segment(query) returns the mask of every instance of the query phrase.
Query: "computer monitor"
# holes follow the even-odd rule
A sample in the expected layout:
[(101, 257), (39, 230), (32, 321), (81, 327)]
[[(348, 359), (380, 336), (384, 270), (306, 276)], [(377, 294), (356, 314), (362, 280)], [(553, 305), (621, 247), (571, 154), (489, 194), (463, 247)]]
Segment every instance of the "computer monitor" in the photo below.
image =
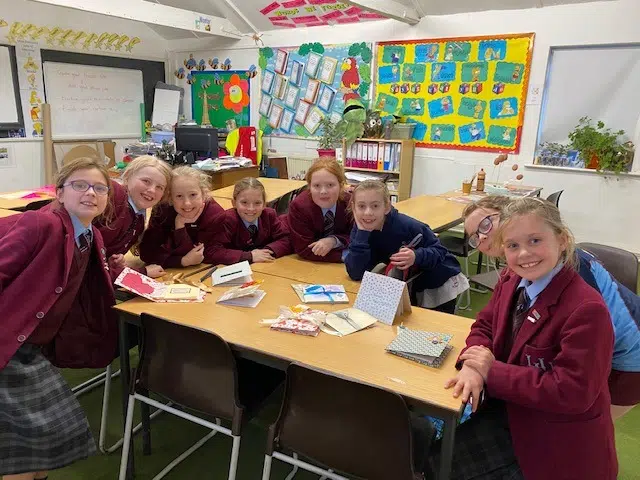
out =
[(176, 150), (186, 153), (191, 152), (212, 158), (218, 158), (218, 134), (217, 129), (197, 126), (179, 126), (175, 128)]

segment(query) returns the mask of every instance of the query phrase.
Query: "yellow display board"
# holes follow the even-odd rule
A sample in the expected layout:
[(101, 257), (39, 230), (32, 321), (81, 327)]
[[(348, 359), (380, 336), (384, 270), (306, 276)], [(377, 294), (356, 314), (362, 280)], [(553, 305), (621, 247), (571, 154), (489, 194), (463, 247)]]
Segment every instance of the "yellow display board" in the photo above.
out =
[(534, 33), (494, 36), (432, 39), (378, 43), (375, 81), (375, 103), (372, 109), (402, 117), (415, 124), (413, 136), (419, 146), (427, 147), (517, 153), (520, 144), (534, 39)]

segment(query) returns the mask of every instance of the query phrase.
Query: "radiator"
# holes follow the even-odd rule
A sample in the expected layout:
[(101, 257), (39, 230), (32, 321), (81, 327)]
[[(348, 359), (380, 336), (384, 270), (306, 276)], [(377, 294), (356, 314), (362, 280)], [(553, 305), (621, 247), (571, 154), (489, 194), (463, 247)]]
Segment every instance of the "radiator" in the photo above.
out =
[(306, 172), (314, 161), (318, 158), (316, 157), (306, 157), (293, 154), (295, 155), (287, 155), (287, 167), (288, 175), (289, 179), (295, 179), (304, 180)]

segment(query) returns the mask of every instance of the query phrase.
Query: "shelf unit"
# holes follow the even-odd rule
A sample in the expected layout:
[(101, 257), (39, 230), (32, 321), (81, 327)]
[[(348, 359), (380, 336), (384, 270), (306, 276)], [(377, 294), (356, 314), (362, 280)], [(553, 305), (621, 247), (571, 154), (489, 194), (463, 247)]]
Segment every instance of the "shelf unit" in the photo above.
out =
[(346, 146), (346, 140), (343, 138), (342, 149), (343, 164), (345, 171), (349, 171), (368, 172), (380, 174), (385, 174), (398, 178), (398, 185), (397, 192), (391, 192), (391, 196), (395, 195), (398, 201), (407, 200), (410, 196), (412, 179), (415, 148), (415, 142), (411, 139), (395, 139), (359, 138), (354, 141), (369, 144), (377, 144), (378, 148), (383, 145), (390, 144), (398, 144), (400, 149), (398, 170), (387, 170), (368, 168), (347, 166), (347, 156), (348, 150)]

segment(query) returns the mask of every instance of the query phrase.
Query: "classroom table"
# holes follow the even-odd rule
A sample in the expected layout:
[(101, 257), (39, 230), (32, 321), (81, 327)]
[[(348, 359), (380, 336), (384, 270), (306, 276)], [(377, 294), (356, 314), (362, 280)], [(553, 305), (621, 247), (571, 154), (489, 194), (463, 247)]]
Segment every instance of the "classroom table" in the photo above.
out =
[(222, 189), (223, 187), (232, 186), (241, 179), (247, 177), (259, 177), (259, 167), (254, 165), (253, 166), (245, 167), (232, 168), (214, 171), (208, 170), (201, 170), (211, 177), (212, 187), (214, 189)]
[(255, 263), (251, 264), (252, 271), (288, 279), (293, 283), (326, 284), (343, 284), (347, 293), (357, 294), (361, 283), (350, 279), (346, 271), (346, 266), (342, 263), (334, 263), (314, 262), (305, 260), (296, 254), (292, 254), (280, 258), (273, 262)]
[(227, 209), (233, 208), (232, 201), (231, 199), (224, 197), (213, 196), (213, 199), (225, 210), (229, 210)]
[[(174, 304), (155, 303), (139, 297), (115, 306), (120, 313), (121, 331), (120, 339), (122, 379), (123, 385), (128, 385), (130, 380), (130, 364), (126, 323), (138, 325), (140, 313), (152, 314), (180, 324), (209, 331), (220, 335), (238, 354), (267, 364), (284, 368), (291, 362), (298, 362), (340, 377), (393, 391), (403, 396), (409, 405), (427, 414), (442, 418), (444, 422), (441, 463), (439, 479), (449, 479), (456, 425), (463, 408), (461, 401), (452, 397), (451, 391), (443, 388), (445, 381), (455, 375), (455, 361), (464, 344), (473, 320), (415, 307), (396, 322), (415, 329), (444, 332), (453, 335), (451, 341), (453, 348), (440, 368), (432, 368), (386, 353), (385, 348), (395, 337), (397, 328), (378, 323), (371, 328), (345, 337), (338, 337), (320, 333), (317, 338), (272, 331), (258, 322), (262, 319), (273, 318), (278, 315), (279, 305), (294, 305), (300, 301), (291, 287), (291, 279), (254, 271), (254, 279), (264, 281), (262, 288), (268, 293), (255, 309), (220, 305), (215, 302), (228, 287), (214, 287), (213, 293), (207, 295), (204, 303)], [(147, 420), (143, 429), (143, 438), (146, 448), (150, 448)], [(327, 305), (320, 307), (328, 311), (345, 308), (346, 304), (338, 305)], [(123, 408), (126, 416), (127, 389), (123, 389)], [(130, 462), (128, 476), (134, 472)]]
[(21, 213), (20, 212), (13, 210), (9, 210), (0, 208), (0, 218), (6, 217), (14, 215)]
[[(266, 202), (270, 203), (287, 194), (306, 186), (306, 182), (301, 180), (281, 179), (276, 178), (260, 177), (258, 180), (264, 185), (266, 193)], [(231, 199), (233, 198), (234, 185), (230, 185), (230, 186), (211, 191), (214, 197), (221, 197)]]
[[(438, 195), (451, 201), (467, 204), (477, 201), (486, 196), (493, 194), (486, 191), (480, 192), (474, 189), (470, 194), (464, 194), (461, 189), (453, 190)], [(508, 187), (509, 192), (504, 194), (515, 198), (524, 197), (539, 197), (543, 187), (518, 185)], [(490, 187), (491, 183), (486, 185)]]
[(436, 233), (442, 232), (462, 223), (462, 215), (465, 205), (461, 203), (448, 200), (439, 196), (425, 195), (421, 195), (398, 202), (394, 205), (398, 211), (414, 218), (428, 225)]
[[(48, 202), (52, 201), (54, 197), (42, 193), (36, 198), (5, 198), (0, 196), (0, 208), (10, 210), (23, 211), (27, 210), (30, 205), (37, 202)], [(0, 195), (9, 195), (23, 193), (27, 195), (28, 191), (19, 191), (17, 192), (4, 192)]]

